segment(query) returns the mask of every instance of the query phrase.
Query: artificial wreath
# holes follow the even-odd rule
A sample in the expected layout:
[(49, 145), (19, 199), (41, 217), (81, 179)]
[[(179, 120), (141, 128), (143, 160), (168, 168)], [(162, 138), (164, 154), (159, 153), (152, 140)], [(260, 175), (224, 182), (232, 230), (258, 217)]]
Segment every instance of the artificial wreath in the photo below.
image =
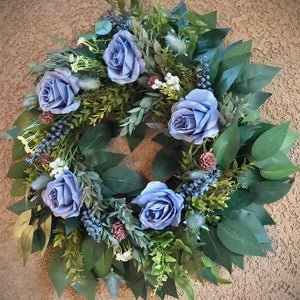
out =
[[(153, 13), (146, 15), (141, 0), (131, 0), (129, 12), (125, 10), (125, 0), (107, 0), (113, 8), (95, 24), (95, 32), (78, 35), (78, 47), (73, 48), (57, 38), (64, 45), (64, 49), (48, 52), (48, 59), (39, 65), (30, 65), (30, 75), (35, 76), (35, 92), (27, 96), (23, 102), (24, 111), (3, 138), (14, 139), (12, 154), (13, 163), (7, 176), (14, 179), (10, 195), (23, 198), (8, 209), (19, 215), (12, 233), (21, 239), (25, 263), (31, 253), (39, 251), (43, 254), (48, 246), (56, 248), (49, 264), (49, 276), (59, 297), (69, 285), (88, 299), (94, 299), (97, 279), (105, 280), (111, 297), (117, 297), (119, 283), (125, 282), (136, 297), (147, 298), (147, 285), (163, 299), (167, 294), (177, 298), (176, 286), (184, 290), (189, 299), (194, 299), (192, 281), (208, 280), (215, 284), (231, 283), (218, 275), (218, 264), (231, 272), (233, 264), (243, 269), (243, 255), (265, 256), (265, 251), (273, 251), (270, 240), (263, 226), (275, 224), (262, 204), (275, 202), (284, 196), (292, 186), (288, 176), (298, 170), (289, 160), (286, 155), (299, 135), (288, 130), (288, 122), (277, 126), (262, 122), (258, 109), (271, 94), (259, 91), (268, 84), (280, 69), (249, 62), (252, 43), (239, 41), (226, 47), (221, 46), (229, 29), (216, 29), (216, 11), (203, 16), (187, 9), (182, 1), (173, 11), (165, 10), (155, 1)], [(132, 152), (143, 139), (147, 130), (162, 147), (152, 163), (153, 180), (148, 182), (122, 162), (125, 155), (109, 151), (107, 147), (111, 139), (119, 135), (127, 139)]]

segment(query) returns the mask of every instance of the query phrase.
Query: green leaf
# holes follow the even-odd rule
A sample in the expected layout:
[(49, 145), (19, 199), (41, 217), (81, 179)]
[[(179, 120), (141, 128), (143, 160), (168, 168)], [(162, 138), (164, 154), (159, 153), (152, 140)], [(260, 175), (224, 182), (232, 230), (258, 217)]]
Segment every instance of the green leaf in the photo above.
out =
[(67, 235), (68, 234), (74, 230), (75, 229), (79, 227), (81, 223), (80, 217), (73, 217), (69, 218), (64, 221), (65, 225), (65, 229)]
[[(250, 99), (247, 101), (248, 103), (247, 109), (254, 111), (258, 109), (272, 94), (259, 91), (250, 94), (246, 96)], [(239, 94), (238, 97), (242, 98), (246, 95), (242, 94)]]
[(280, 164), (282, 165), (277, 165), (266, 167), (261, 169), (260, 174), (265, 178), (271, 180), (278, 180), (286, 177), (300, 170), (300, 168), (292, 165), (290, 164)]
[(34, 232), (33, 236), (32, 247), (32, 253), (34, 253), (40, 251), (44, 248), (46, 239), (45, 235), (42, 229), (41, 228), (37, 228)]
[(215, 228), (211, 227), (209, 227), (209, 231), (203, 230), (202, 229), (200, 233), (201, 241), (206, 244), (204, 245), (203, 246), (203, 250), (206, 256), (207, 256), (212, 260), (223, 266), (230, 272), (232, 271), (231, 254), (231, 252), (226, 248), (224, 246), (221, 242), (217, 235), (216, 230)]
[(231, 212), (229, 211), (236, 210), (237, 210), (245, 207), (251, 204), (255, 199), (255, 194), (250, 192), (249, 190), (243, 189), (239, 189), (230, 194), (230, 199), (226, 201), (227, 206), (228, 207), (218, 213), (223, 214), (227, 214)]
[(200, 273), (203, 278), (203, 279), (207, 280), (212, 283), (216, 285), (218, 285), (218, 282), (215, 276), (214, 276), (210, 267), (207, 267), (205, 268), (201, 270), (200, 269)]
[(143, 125), (145, 124), (139, 124), (132, 133), (131, 135), (127, 135), (128, 144), (131, 152), (139, 145), (144, 138), (145, 137), (146, 127)]
[(97, 280), (96, 280), (91, 272), (85, 271), (83, 274), (83, 278), (82, 282), (78, 283), (76, 283), (73, 287), (77, 292), (88, 300), (95, 300), (96, 288), (96, 286)]
[(31, 226), (33, 225), (29, 225), (24, 228), (24, 229), (21, 236), (21, 242), (23, 254), (23, 264), (25, 265), (27, 261), (29, 256), (32, 252), (32, 248), (33, 236), (34, 232), (37, 228), (37, 225)]
[(205, 15), (203, 15), (199, 17), (201, 21), (203, 21), (206, 25), (207, 23), (208, 28), (212, 28), (212, 29), (216, 28), (217, 16), (217, 11), (215, 11), (210, 13), (209, 13)]
[(262, 225), (274, 225), (275, 223), (271, 216), (268, 213), (265, 208), (261, 205), (254, 203), (253, 203), (243, 209), (253, 213), (258, 220), (259, 220)]
[(192, 11), (189, 11), (184, 14), (183, 18), (189, 22), (191, 24), (200, 27), (205, 27), (208, 25), (203, 21), (202, 16)]
[(15, 140), (12, 151), (12, 160), (15, 161), (20, 159), (24, 157), (27, 153), (25, 151), (24, 146), (21, 141), (17, 139), (18, 140)]
[(80, 38), (84, 38), (86, 40), (96, 39), (97, 38), (97, 34), (95, 33), (86, 33), (78, 35), (75, 37)]
[(236, 265), (238, 267), (243, 270), (244, 268), (244, 256), (242, 255), (232, 253), (232, 263)]
[(195, 300), (193, 287), (189, 279), (180, 277), (175, 277), (174, 279), (176, 283), (186, 294), (189, 300)]
[(287, 131), (287, 133), (284, 140), (282, 145), (279, 150), (285, 154), (287, 154), (292, 147), (293, 147), (293, 144), (298, 138), (299, 140), (300, 134), (291, 131)]
[(109, 169), (102, 174), (100, 174), (104, 185), (108, 188), (115, 194), (126, 194), (144, 187), (145, 183), (141, 176), (137, 173), (128, 168), (122, 163), (117, 166)]
[(14, 127), (8, 130), (1, 138), (4, 139), (14, 139), (18, 137), (20, 135), (21, 131), (19, 127), (15, 126)]
[(16, 179), (13, 183), (11, 189), (11, 196), (14, 197), (20, 197), (25, 195), (26, 194), (26, 190), (27, 188), (23, 178), (19, 178), (21, 179)]
[(85, 267), (87, 270), (91, 270), (99, 259), (101, 259), (101, 255), (100, 251), (102, 247), (101, 247), (99, 243), (96, 242), (93, 238), (89, 237), (88, 237), (83, 241), (82, 246), (82, 252), (84, 260)]
[(166, 147), (167, 148), (175, 149), (179, 148), (182, 143), (182, 142), (171, 137), (167, 136), (163, 134), (158, 134), (152, 139), (153, 141)]
[[(224, 68), (227, 69), (235, 65), (243, 63), (240, 60), (242, 56), (246, 54), (249, 56), (247, 60), (248, 62), (249, 57), (250, 57), (252, 45), (252, 41), (250, 40), (242, 43), (238, 43), (229, 48), (225, 53), (222, 60), (222, 64), (226, 67)], [(241, 62), (237, 63), (233, 64), (231, 60), (235, 58)]]
[(205, 33), (199, 38), (197, 43), (198, 47), (198, 54), (201, 54), (213, 48), (217, 48), (221, 46), (225, 37), (230, 30), (230, 28), (222, 28), (218, 29), (213, 29)]
[(110, 168), (114, 167), (121, 163), (122, 160), (124, 159), (125, 155), (111, 152), (105, 149), (101, 149), (97, 152), (96, 152), (91, 156), (87, 157), (87, 161), (90, 166), (94, 167), (94, 169), (97, 173), (101, 175), (104, 172)]
[[(217, 75), (219, 67), (220, 53), (220, 49), (215, 50), (214, 48), (213, 50), (209, 51), (209, 52), (213, 53), (213, 55), (210, 61), (209, 66), (210, 71), (209, 72), (210, 80), (211, 82), (215, 82), (215, 79)], [(208, 51), (205, 55), (205, 57), (209, 56)]]
[(242, 223), (234, 220), (225, 220), (218, 225), (217, 230), (217, 234), (224, 246), (231, 251), (235, 253), (240, 254), (258, 256), (265, 256), (264, 252), (261, 249), (260, 245), (252, 231), (246, 226)]
[(216, 84), (215, 89), (215, 94), (217, 98), (217, 99), (221, 99), (232, 85), (238, 77), (242, 69), (243, 65), (235, 65), (235, 66), (229, 69), (225, 70), (222, 74), (220, 78), (215, 84)]
[(174, 298), (178, 299), (178, 295), (175, 283), (175, 281), (171, 278), (169, 276), (166, 282), (165, 281), (162, 287), (157, 291), (157, 294), (161, 297), (159, 298), (164, 299), (165, 295), (168, 295)]
[(253, 169), (245, 171), (240, 175), (238, 177), (238, 182), (244, 186), (246, 188), (248, 188), (253, 185), (260, 181), (265, 181), (265, 179), (261, 176), (258, 168), (253, 168)]
[(263, 160), (275, 154), (279, 150), (282, 145), (288, 130), (289, 122), (287, 122), (280, 125), (276, 126), (275, 126), (265, 132), (257, 138), (252, 147), (251, 152), (253, 156), (256, 160)]
[(99, 35), (105, 35), (109, 33), (112, 29), (112, 25), (110, 21), (106, 20), (104, 20), (97, 22), (95, 25), (95, 33), (97, 33)]
[(99, 260), (97, 262), (94, 267), (96, 272), (99, 277), (103, 279), (105, 277), (110, 273), (112, 263), (113, 253), (112, 248), (107, 248), (107, 244), (103, 243), (101, 245), (101, 256)]
[(256, 92), (262, 89), (272, 80), (275, 75), (279, 72), (280, 68), (277, 68), (264, 65), (254, 64), (247, 64), (233, 86), (233, 91), (236, 93), (247, 94)]
[(179, 165), (179, 160), (181, 156), (181, 155), (180, 151), (164, 147), (157, 154), (153, 162), (152, 167), (152, 174), (155, 179), (160, 180), (164, 180), (169, 177), (173, 175), (178, 169)]
[(15, 126), (19, 127), (20, 129), (24, 129), (28, 127), (38, 119), (39, 113), (36, 111), (29, 110), (31, 111), (25, 110), (18, 118), (15, 123)]
[(213, 152), (217, 160), (217, 165), (218, 165), (225, 168), (235, 159), (239, 148), (239, 134), (238, 127), (236, 123), (234, 123), (229, 127), (220, 135), (215, 144), (213, 150)]
[(247, 226), (247, 228), (251, 230), (254, 234), (257, 240), (260, 244), (267, 243), (271, 243), (271, 241), (266, 232), (263, 226), (253, 213), (243, 209), (237, 211), (235, 211), (231, 213), (228, 217), (229, 219), (241, 222), (242, 223)]
[(66, 288), (71, 282), (71, 279), (66, 279), (67, 273), (65, 269), (65, 264), (63, 256), (64, 252), (64, 250), (62, 249), (58, 249), (53, 255), (49, 263), (48, 268), (48, 275), (57, 294), (59, 298), (60, 297)]
[(118, 0), (118, 6), (121, 12), (122, 10), (123, 12), (126, 2), (125, 0)]
[(14, 204), (8, 207), (7, 209), (12, 212), (18, 215), (19, 215), (28, 209), (25, 198), (22, 199)]
[(26, 177), (26, 173), (25, 175), (24, 170), (30, 165), (27, 162), (23, 161), (19, 161), (12, 165), (9, 170), (7, 176), (8, 178), (17, 179), (24, 178)]
[(257, 204), (272, 203), (277, 201), (287, 194), (289, 191), (292, 185), (290, 184), (280, 182), (272, 181), (261, 181), (263, 182), (258, 182), (254, 185), (250, 187), (251, 191), (256, 194), (256, 198), (255, 203)]
[(108, 248), (108, 247), (104, 242), (100, 243), (97, 243), (94, 239), (89, 237), (85, 239), (82, 245), (82, 253), (84, 258), (85, 266), (87, 270), (91, 270), (94, 266), (96, 272), (99, 277), (103, 279), (104, 277), (110, 273), (110, 271), (112, 263), (113, 254), (112, 252), (112, 248)]
[(102, 148), (105, 148), (109, 142), (112, 136), (112, 127), (108, 124), (101, 124), (103, 123), (99, 124), (94, 127), (91, 126), (87, 128), (87, 129), (82, 136), (79, 142), (79, 147), (82, 154), (86, 156), (90, 156), (97, 152)]
[(51, 234), (52, 219), (52, 215), (50, 212), (49, 215), (46, 219), (41, 225), (40, 223), (40, 228), (41, 228), (45, 235), (45, 243), (43, 248), (42, 249), (41, 255), (45, 255), (44, 254), (49, 243), (50, 238)]
[(279, 151), (273, 155), (263, 160), (257, 161), (255, 164), (256, 167), (264, 169), (264, 168), (272, 166), (281, 165), (288, 165), (293, 166), (293, 165), (283, 152)]

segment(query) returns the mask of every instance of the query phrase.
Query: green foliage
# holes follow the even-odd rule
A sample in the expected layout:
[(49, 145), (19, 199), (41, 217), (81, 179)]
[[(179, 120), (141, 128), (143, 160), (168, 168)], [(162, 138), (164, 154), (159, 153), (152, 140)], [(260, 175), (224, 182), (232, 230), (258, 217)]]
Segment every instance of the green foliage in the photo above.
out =
[(103, 181), (103, 185), (110, 189), (113, 195), (118, 194), (127, 194), (141, 189), (144, 187), (145, 183), (141, 176), (137, 173), (133, 171), (128, 168), (122, 163), (121, 163), (115, 167), (112, 167), (100, 175)]
[(239, 136), (238, 127), (236, 123), (234, 123), (223, 132), (218, 138), (214, 146), (213, 151), (215, 156), (217, 160), (217, 164), (222, 167), (225, 168), (235, 159), (239, 148)]
[(64, 248), (64, 251), (62, 256), (64, 259), (64, 264), (66, 272), (66, 279), (71, 279), (71, 285), (73, 286), (77, 283), (82, 282), (83, 278), (84, 265), (83, 258), (81, 251), (80, 240), (80, 236), (78, 230), (76, 229), (67, 234), (66, 233), (63, 225), (60, 223), (54, 231), (55, 235), (54, 240), (54, 247)]
[(8, 130), (1, 138), (4, 139), (14, 139), (18, 137), (16, 136), (19, 136), (21, 132), (20, 128), (16, 126), (14, 126), (14, 127)]
[(20, 159), (26, 156), (27, 153), (25, 151), (24, 146), (21, 141), (17, 139), (18, 140), (15, 140), (12, 151), (12, 160), (15, 161)]
[(265, 256), (264, 252), (263, 252), (259, 243), (253, 232), (246, 226), (242, 223), (234, 220), (225, 220), (218, 225), (217, 230), (217, 234), (219, 238), (226, 248), (235, 253), (239, 254), (259, 256)]
[(27, 210), (28, 210), (29, 206), (28, 208), (29, 205), (26, 203), (25, 198), (24, 198), (19, 201), (8, 207), (7, 209), (16, 214), (19, 215), (23, 212)]
[(8, 178), (17, 179), (25, 178), (26, 177), (26, 173), (24, 173), (25, 169), (30, 165), (27, 162), (23, 161), (19, 161), (12, 165), (9, 170), (7, 176)]
[(112, 26), (111, 22), (110, 22), (107, 20), (102, 20), (98, 22), (95, 25), (95, 33), (99, 35), (104, 35), (108, 34), (112, 30)]

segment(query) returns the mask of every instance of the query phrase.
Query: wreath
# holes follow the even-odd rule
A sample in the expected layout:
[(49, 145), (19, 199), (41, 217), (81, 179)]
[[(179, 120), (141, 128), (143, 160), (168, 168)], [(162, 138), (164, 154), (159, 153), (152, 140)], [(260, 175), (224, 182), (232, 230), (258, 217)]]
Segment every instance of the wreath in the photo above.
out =
[[(105, 280), (111, 297), (117, 297), (119, 284), (125, 282), (136, 297), (146, 299), (148, 286), (163, 299), (168, 294), (178, 299), (176, 286), (182, 289), (190, 299), (194, 299), (192, 282), (207, 280), (215, 284), (231, 283), (218, 275), (218, 266), (224, 266), (230, 273), (233, 264), (242, 269), (244, 255), (265, 256), (265, 251), (273, 251), (270, 240), (263, 226), (275, 224), (263, 205), (281, 199), (291, 188), (290, 175), (298, 170), (286, 156), (299, 135), (288, 130), (289, 122), (279, 125), (263, 123), (258, 108), (272, 95), (261, 91), (272, 79), (280, 69), (273, 67), (249, 63), (252, 41), (239, 41), (223, 48), (223, 41), (230, 29), (216, 27), (216, 11), (203, 16), (187, 9), (182, 1), (172, 12), (165, 9), (156, 1), (152, 14), (145, 15), (141, 0), (131, 0), (129, 12), (125, 10), (125, 0), (107, 0), (113, 8), (95, 24), (95, 32), (78, 35), (78, 46), (74, 49), (58, 38), (53, 38), (64, 45), (64, 49), (48, 52), (48, 60), (32, 66), (29, 74), (35, 76), (35, 92), (28, 95), (23, 102), (24, 111), (3, 138), (14, 139), (12, 154), (13, 163), (7, 177), (14, 179), (10, 195), (23, 198), (7, 209), (19, 215), (13, 230), (14, 235), (21, 238), (24, 264), (31, 253), (38, 251), (43, 255), (51, 244), (56, 249), (49, 263), (49, 277), (59, 297), (69, 285), (88, 299), (94, 299), (97, 279)], [(120, 136), (127, 140), (132, 152), (145, 137), (146, 131), (161, 147), (152, 164), (152, 180), (148, 181), (123, 163), (125, 155), (111, 151), (108, 145), (112, 138)]]

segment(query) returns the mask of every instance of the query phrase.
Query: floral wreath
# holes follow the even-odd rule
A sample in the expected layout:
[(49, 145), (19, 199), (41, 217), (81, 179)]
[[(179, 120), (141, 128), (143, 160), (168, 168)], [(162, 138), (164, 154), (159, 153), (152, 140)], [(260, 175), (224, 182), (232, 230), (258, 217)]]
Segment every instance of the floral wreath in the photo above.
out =
[[(298, 170), (286, 156), (299, 135), (288, 130), (288, 122), (277, 126), (262, 122), (258, 109), (271, 94), (259, 91), (269, 83), (279, 70), (273, 67), (249, 63), (252, 41), (238, 42), (223, 48), (223, 41), (229, 29), (216, 29), (216, 12), (201, 16), (187, 9), (182, 1), (173, 11), (164, 10), (157, 1), (151, 14), (145, 16), (141, 0), (131, 0), (129, 13), (125, 9), (125, 0), (107, 0), (113, 8), (95, 24), (95, 32), (78, 35), (78, 48), (72, 48), (58, 38), (53, 37), (64, 45), (64, 49), (48, 52), (48, 59), (39, 65), (30, 65), (30, 75), (36, 76), (34, 93), (28, 95), (23, 102), (24, 111), (3, 138), (14, 139), (12, 154), (13, 163), (7, 177), (14, 179), (10, 195), (23, 199), (8, 208), (19, 216), (13, 230), (14, 235), (21, 238), (24, 264), (32, 252), (40, 251), (43, 255), (48, 245), (57, 248), (49, 263), (49, 277), (59, 297), (69, 285), (88, 299), (94, 299), (97, 279), (105, 280), (111, 297), (117, 297), (119, 283), (125, 282), (136, 297), (147, 298), (147, 285), (163, 299), (168, 294), (178, 299), (176, 285), (184, 291), (190, 299), (194, 299), (193, 280), (226, 284), (231, 282), (218, 276), (217, 266), (223, 266), (231, 273), (233, 264), (242, 269), (244, 255), (265, 256), (265, 251), (273, 251), (270, 240), (263, 226), (275, 223), (262, 205), (280, 200), (291, 188), (290, 175)], [(153, 135), (153, 141), (162, 145), (152, 164), (153, 181), (148, 182), (122, 162), (126, 155), (111, 152), (107, 147), (111, 139), (119, 135), (126, 138), (132, 152), (144, 138), (146, 130)]]

